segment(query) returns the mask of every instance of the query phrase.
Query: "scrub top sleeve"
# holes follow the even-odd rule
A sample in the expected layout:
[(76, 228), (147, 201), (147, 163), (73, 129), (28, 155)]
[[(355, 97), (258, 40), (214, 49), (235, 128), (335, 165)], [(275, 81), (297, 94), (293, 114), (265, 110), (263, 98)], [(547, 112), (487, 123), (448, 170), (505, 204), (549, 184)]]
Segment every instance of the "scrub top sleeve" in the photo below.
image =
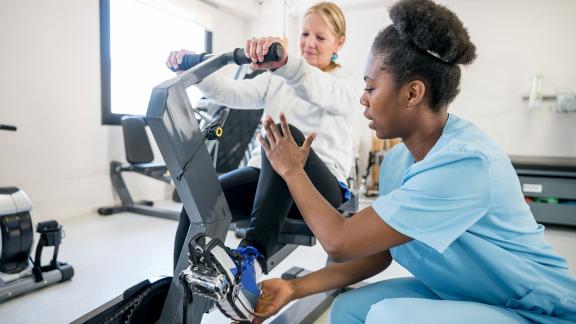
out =
[(404, 178), (400, 187), (377, 199), (372, 206), (379, 216), (390, 226), (399, 232), (425, 244), (441, 253), (454, 241), (483, 216), (487, 211), (490, 201), (490, 180), (488, 163), (484, 158), (468, 154), (454, 153), (444, 155), (440, 158), (420, 161), (420, 166), (415, 165), (409, 170)]

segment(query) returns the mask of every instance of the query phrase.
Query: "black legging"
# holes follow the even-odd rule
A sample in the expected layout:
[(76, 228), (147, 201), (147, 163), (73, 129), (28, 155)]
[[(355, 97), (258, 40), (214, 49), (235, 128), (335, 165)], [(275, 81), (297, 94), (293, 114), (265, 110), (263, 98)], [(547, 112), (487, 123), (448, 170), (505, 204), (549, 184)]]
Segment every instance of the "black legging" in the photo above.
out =
[[(232, 214), (232, 223), (250, 218), (250, 224), (245, 238), (240, 245), (251, 245), (257, 248), (263, 255), (265, 259), (270, 255), (277, 243), (280, 229), (286, 217), (295, 218), (302, 218), (284, 180), (274, 171), (263, 150), (262, 157), (261, 169), (250, 167), (241, 168), (227, 173), (219, 177), (224, 194)], [(336, 208), (344, 201), (343, 192), (337, 180), (318, 156), (311, 150), (304, 167), (305, 171), (315, 187), (330, 204)], [(190, 225), (189, 219), (185, 209), (183, 208), (176, 234), (174, 249), (174, 263), (177, 263), (182, 248)], [(290, 125), (290, 132), (299, 146), (304, 142), (305, 137), (298, 129)]]

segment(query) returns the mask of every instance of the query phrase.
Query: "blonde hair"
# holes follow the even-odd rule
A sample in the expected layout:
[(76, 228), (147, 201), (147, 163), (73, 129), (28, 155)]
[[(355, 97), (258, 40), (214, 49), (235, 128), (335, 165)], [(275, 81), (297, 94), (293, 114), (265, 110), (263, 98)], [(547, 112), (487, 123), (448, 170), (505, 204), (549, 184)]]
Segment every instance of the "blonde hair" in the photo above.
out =
[[(321, 2), (314, 5), (307, 10), (304, 16), (305, 17), (310, 14), (315, 13), (319, 14), (329, 26), (331, 30), (333, 35), (338, 39), (345, 36), (346, 32), (346, 25), (344, 16), (340, 8), (335, 4), (331, 2)], [(330, 64), (326, 67), (321, 70), (325, 71), (329, 71), (341, 66), (334, 61), (330, 61)]]

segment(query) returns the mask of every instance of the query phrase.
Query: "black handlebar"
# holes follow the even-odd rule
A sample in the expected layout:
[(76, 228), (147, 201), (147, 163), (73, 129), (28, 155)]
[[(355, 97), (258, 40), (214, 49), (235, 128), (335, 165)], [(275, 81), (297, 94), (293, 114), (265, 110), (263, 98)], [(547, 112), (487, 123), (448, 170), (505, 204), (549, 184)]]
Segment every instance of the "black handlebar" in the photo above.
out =
[[(202, 53), (200, 54), (189, 54), (184, 56), (181, 64), (179, 64), (177, 68), (169, 68), (174, 72), (178, 70), (187, 70), (193, 67), (199, 63), (213, 56), (207, 53)], [(264, 57), (264, 61), (259, 63), (273, 62), (281, 60), (283, 56), (284, 50), (280, 43), (273, 43), (270, 47), (268, 53)], [(247, 58), (244, 54), (244, 48), (237, 48), (232, 52), (227, 54), (233, 58), (234, 63), (240, 65), (244, 64), (248, 64), (252, 62), (250, 58)]]
[(0, 130), (12, 131), (16, 131), (17, 129), (17, 127), (12, 125), (8, 125), (0, 124)]
[[(264, 61), (259, 63), (274, 62), (279, 62), (282, 58), (284, 53), (284, 49), (280, 43), (273, 43), (270, 47), (268, 53), (264, 57)], [(246, 57), (244, 54), (244, 49), (236, 48), (233, 53), (235, 63), (239, 65), (252, 63), (251, 59)]]

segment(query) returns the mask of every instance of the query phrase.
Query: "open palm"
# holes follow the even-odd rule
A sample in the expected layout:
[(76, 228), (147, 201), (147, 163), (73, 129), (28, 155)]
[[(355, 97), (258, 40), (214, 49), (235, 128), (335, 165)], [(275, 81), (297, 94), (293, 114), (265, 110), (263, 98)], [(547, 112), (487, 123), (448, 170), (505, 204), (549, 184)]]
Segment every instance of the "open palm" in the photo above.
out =
[(295, 289), (293, 284), (288, 281), (281, 279), (270, 279), (262, 282), (261, 285), (261, 294), (257, 302), (255, 310), (256, 318), (253, 323), (262, 323), (267, 318), (275, 314), (279, 311), (286, 305), (294, 299)]

